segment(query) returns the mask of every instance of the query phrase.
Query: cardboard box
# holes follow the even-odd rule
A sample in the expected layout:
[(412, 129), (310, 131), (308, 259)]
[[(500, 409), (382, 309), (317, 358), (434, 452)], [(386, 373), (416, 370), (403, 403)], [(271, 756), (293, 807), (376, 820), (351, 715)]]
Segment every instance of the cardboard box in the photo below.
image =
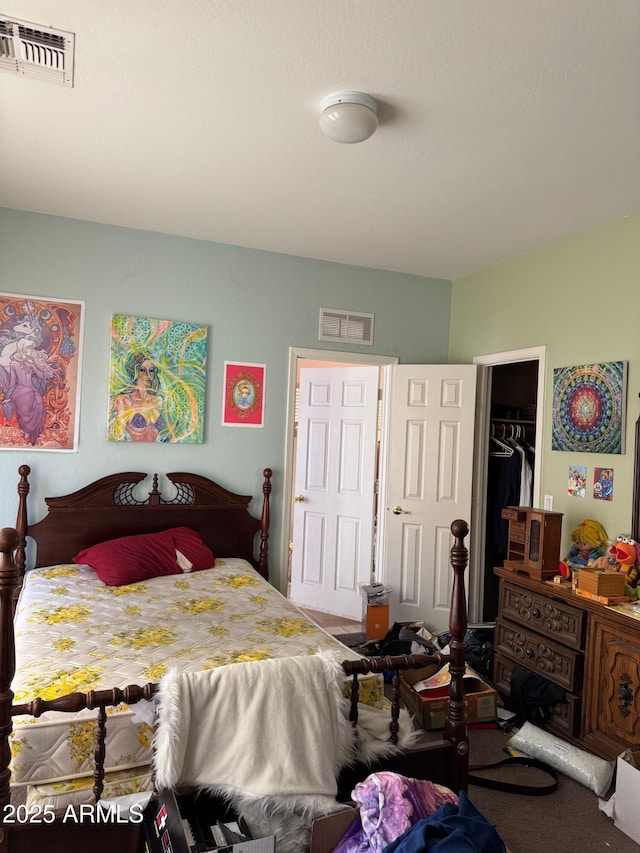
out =
[(365, 634), (366, 640), (374, 640), (384, 638), (389, 629), (389, 605), (383, 605), (377, 604), (375, 605), (365, 604)]
[(638, 793), (640, 789), (640, 750), (629, 750), (617, 757), (615, 791), (613, 798), (613, 817), (615, 826), (640, 845), (640, 811), (638, 807)]
[(615, 597), (624, 596), (625, 573), (613, 572), (596, 571), (588, 569), (579, 569), (578, 574), (578, 590), (582, 590), (596, 596), (609, 597)]
[(211, 827), (219, 820), (230, 820), (238, 818), (223, 800), (204, 796), (195, 797), (183, 796), (176, 797), (173, 791), (160, 791), (157, 796), (152, 797), (144, 812), (143, 823), (146, 840), (145, 849), (147, 853), (188, 853), (210, 851), (221, 853), (275, 853), (275, 836), (220, 845), (215, 842)]
[(360, 593), (363, 599), (363, 624), (366, 640), (375, 640), (384, 638), (389, 628), (389, 596), (392, 591), (380, 583), (368, 585), (360, 585)]
[[(440, 729), (444, 727), (448, 708), (448, 687), (432, 691), (428, 694), (416, 692), (413, 688), (414, 684), (433, 675), (437, 667), (426, 667), (421, 669), (409, 670), (400, 673), (400, 691), (406, 707), (415, 718), (417, 724), (426, 730)], [(479, 678), (464, 677), (466, 714), (468, 724), (496, 721), (497, 716), (497, 692), (491, 687)]]
[(354, 804), (345, 804), (343, 809), (313, 820), (311, 830), (310, 849), (309, 853), (332, 853), (346, 831), (358, 813)]

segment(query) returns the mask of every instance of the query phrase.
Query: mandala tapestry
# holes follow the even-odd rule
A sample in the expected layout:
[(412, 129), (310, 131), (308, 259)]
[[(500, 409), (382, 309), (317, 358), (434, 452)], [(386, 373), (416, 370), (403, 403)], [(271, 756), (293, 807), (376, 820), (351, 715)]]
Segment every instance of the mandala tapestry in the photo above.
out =
[(626, 361), (613, 362), (558, 368), (553, 373), (552, 450), (620, 454), (624, 452), (624, 424), (626, 392)]

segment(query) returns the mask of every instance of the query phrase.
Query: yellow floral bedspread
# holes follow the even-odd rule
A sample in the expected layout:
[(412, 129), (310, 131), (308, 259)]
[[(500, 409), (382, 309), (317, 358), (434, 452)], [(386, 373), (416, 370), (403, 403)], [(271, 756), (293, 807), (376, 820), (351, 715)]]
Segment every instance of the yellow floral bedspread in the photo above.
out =
[[(336, 649), (343, 659), (359, 657), (316, 625), (241, 559), (217, 560), (215, 568), (191, 574), (165, 576), (123, 587), (108, 587), (86, 566), (64, 565), (28, 572), (16, 615), (16, 676), (12, 686), (15, 704), (37, 697), (51, 699), (71, 692), (158, 681), (169, 670), (198, 671), (226, 664), (315, 653), (320, 649)], [(93, 768), (95, 712), (85, 711), (75, 714), (48, 712), (38, 719), (15, 717), (12, 739), (12, 784), (42, 783), (86, 776)], [(122, 706), (108, 714), (105, 770), (122, 770), (150, 763), (153, 712), (149, 702), (130, 707)], [(372, 678), (360, 700), (374, 703), (381, 698), (381, 680)]]

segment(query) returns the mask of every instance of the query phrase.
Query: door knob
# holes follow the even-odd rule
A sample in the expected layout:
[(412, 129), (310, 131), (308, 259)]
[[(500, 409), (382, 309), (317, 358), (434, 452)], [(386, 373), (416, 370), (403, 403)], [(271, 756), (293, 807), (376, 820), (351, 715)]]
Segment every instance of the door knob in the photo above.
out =
[(303, 495), (296, 495), (294, 498), (294, 502), (299, 503), (305, 502), (304, 501), (305, 499)]
[(392, 510), (393, 514), (397, 515), (402, 514), (410, 514), (409, 512), (404, 510), (399, 506), (396, 506), (392, 508)]

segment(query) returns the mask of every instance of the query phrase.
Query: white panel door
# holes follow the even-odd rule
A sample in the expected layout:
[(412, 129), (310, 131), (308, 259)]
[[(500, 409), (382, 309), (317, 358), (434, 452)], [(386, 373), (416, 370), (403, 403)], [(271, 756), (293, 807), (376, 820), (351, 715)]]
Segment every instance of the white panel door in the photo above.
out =
[(372, 569), (379, 369), (376, 365), (342, 368), (301, 368), (300, 374), (299, 413), (296, 451), (290, 598), (299, 605), (357, 620), (362, 617), (362, 601), (358, 585), (370, 582)]
[(458, 517), (470, 522), (471, 507), (476, 386), (476, 365), (397, 365), (394, 372), (391, 406), (390, 437), (388, 450), (383, 577), (392, 590), (390, 615), (393, 621), (423, 621), (432, 631), (447, 630), (453, 574), (449, 564), (449, 552), (452, 541), (449, 525)]

